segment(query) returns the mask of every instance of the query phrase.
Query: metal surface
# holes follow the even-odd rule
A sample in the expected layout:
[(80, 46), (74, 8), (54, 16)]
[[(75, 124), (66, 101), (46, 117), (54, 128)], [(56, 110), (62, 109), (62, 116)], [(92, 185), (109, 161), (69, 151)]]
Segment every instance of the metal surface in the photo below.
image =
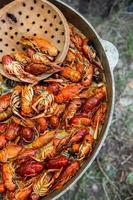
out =
[[(96, 157), (100, 150), (104, 142), (108, 132), (112, 117), (114, 105), (114, 100), (115, 92), (114, 85), (113, 70), (110, 68), (115, 66), (116, 62), (112, 64), (107, 60), (111, 58), (110, 57), (109, 55), (108, 59), (105, 51), (109, 52), (108, 51), (109, 48), (110, 50), (110, 46), (109, 45), (107, 49), (107, 45), (103, 44), (101, 39), (95, 31), (91, 24), (77, 12), (73, 9), (64, 3), (60, 1), (54, 0), (49, 0), (49, 1), (57, 6), (64, 14), (70, 23), (71, 23), (75, 26), (85, 35), (90, 38), (93, 42), (92, 44), (93, 44), (99, 56), (103, 66), (104, 67), (105, 75), (107, 83), (108, 103), (108, 108), (106, 117), (104, 125), (96, 145), (92, 153), (91, 157), (87, 158), (84, 162), (81, 168), (78, 172), (60, 191), (56, 191), (52, 193), (46, 197), (42, 198), (42, 200), (49, 200), (53, 199), (53, 200), (57, 199), (73, 186), (81, 177), (86, 171), (90, 166)], [(115, 54), (115, 59), (118, 60), (118, 53)], [(113, 54), (111, 54), (112, 58)], [(9, 0), (7, 0), (8, 3)]]
[(115, 70), (114, 69), (116, 66), (118, 62), (119, 58), (119, 54), (117, 49), (111, 42), (101, 39), (101, 42), (104, 49), (109, 62), (109, 63), (111, 70)]

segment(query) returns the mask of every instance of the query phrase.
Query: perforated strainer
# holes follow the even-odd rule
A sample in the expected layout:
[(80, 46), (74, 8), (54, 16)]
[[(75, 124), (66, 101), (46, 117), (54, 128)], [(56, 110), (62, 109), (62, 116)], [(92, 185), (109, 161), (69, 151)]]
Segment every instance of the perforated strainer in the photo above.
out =
[[(16, 51), (22, 50), (22, 46), (19, 42), (22, 36), (37, 36), (44, 37), (55, 45), (59, 51), (59, 55), (56, 59), (56, 61), (62, 62), (65, 58), (69, 47), (70, 38), (69, 33), (69, 28), (66, 20), (64, 16), (58, 8), (46, 0), (16, 0), (6, 6), (1, 10), (0, 11), (0, 62), (1, 62), (3, 54), (4, 55), (13, 53)], [(15, 80), (18, 81), (18, 79), (17, 78), (13, 78), (5, 73), (2, 66), (2, 63), (0, 63), (0, 71), (1, 74), (7, 77)]]

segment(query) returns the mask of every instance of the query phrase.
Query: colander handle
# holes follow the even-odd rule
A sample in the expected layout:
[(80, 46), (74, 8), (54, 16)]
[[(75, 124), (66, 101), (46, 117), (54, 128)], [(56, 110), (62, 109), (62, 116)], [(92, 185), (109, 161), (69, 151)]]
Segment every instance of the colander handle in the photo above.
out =
[(117, 49), (111, 42), (101, 39), (101, 42), (102, 44), (108, 59), (111, 70), (113, 71), (117, 64), (118, 64), (119, 58), (119, 53)]

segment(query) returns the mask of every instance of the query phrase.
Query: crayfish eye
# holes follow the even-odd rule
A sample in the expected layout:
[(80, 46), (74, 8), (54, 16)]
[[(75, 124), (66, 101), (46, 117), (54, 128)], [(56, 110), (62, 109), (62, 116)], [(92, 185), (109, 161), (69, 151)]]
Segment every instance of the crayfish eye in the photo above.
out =
[(89, 143), (90, 142), (89, 139), (86, 139), (86, 143)]
[(87, 79), (87, 77), (83, 77), (85, 78), (82, 80), (86, 81)]

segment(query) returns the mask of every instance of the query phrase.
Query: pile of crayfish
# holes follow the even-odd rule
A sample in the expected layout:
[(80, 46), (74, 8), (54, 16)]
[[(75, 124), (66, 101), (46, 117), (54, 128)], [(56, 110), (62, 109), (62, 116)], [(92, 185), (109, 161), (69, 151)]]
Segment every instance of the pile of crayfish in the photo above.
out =
[[(0, 192), (3, 196), (3, 200), (37, 200), (55, 190), (61, 189), (76, 173), (80, 168), (84, 160), (92, 154), (94, 146), (99, 136), (106, 117), (107, 105), (106, 81), (104, 75), (104, 70), (95, 50), (89, 41), (73, 27), (70, 27), (71, 42), (67, 56), (64, 62), (59, 64), (55, 63), (54, 60), (58, 53), (57, 49), (42, 38), (27, 38), (23, 37), (21, 41), (26, 48), (27, 54), (18, 52), (13, 55), (5, 55), (2, 60), (4, 68), (9, 73), (15, 76), (21, 80), (27, 79), (28, 84), (17, 83), (13, 85), (9, 93), (5, 93), (0, 96)], [(36, 76), (42, 73), (51, 73), (51, 76), (36, 84)]]

